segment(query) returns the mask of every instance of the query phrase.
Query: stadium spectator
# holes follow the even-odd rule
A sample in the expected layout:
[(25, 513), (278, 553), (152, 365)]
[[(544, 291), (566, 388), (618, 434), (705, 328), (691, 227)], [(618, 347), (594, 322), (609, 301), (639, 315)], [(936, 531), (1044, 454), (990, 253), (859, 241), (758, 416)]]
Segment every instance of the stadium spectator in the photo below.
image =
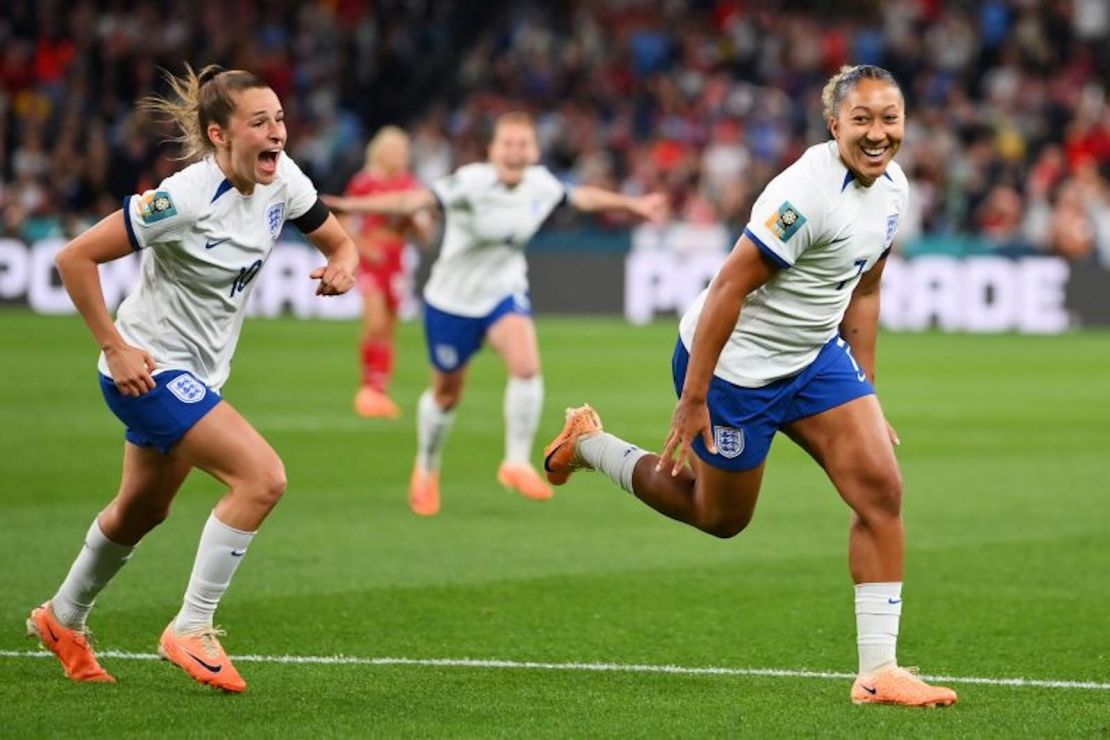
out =
[(410, 508), (419, 515), (435, 515), (440, 509), (440, 458), (463, 392), (469, 360), (485, 341), (503, 358), (509, 376), (504, 398), (505, 455), (496, 476), (501, 484), (532, 500), (547, 500), (553, 493), (529, 462), (542, 407), (544, 389), (529, 297), (524, 248), (554, 209), (565, 202), (585, 212), (620, 210), (650, 221), (660, 221), (666, 213), (666, 201), (660, 193), (631, 197), (586, 184), (567, 189), (547, 168), (537, 164), (540, 155), (535, 124), (529, 115), (510, 111), (497, 119), (489, 147), (489, 162), (466, 165), (428, 188), (356, 197), (328, 198), (327, 203), (340, 211), (406, 216), (439, 208), (443, 216), (443, 243), (424, 291), (424, 324), (434, 382), (419, 398), (417, 414), (418, 450), (409, 490)]
[(909, 195), (908, 180), (893, 159), (904, 137), (904, 97), (894, 78), (883, 68), (863, 65), (843, 68), (823, 89), (822, 110), (834, 140), (813, 146), (769, 184), (757, 200), (746, 229), (718, 274), (682, 319), (672, 365), (678, 402), (662, 453), (656, 456), (602, 431), (600, 419), (590, 406), (568, 409), (565, 430), (545, 449), (545, 467), (551, 483), (564, 484), (574, 469), (596, 469), (661, 514), (725, 539), (741, 533), (753, 516), (773, 435), (781, 430), (815, 458), (854, 514), (849, 537), (849, 569), (855, 585), (859, 671), (851, 692), (852, 702), (928, 706), (954, 704), (954, 691), (929, 685), (896, 663), (896, 644), (902, 605), (904, 538), (901, 514), (902, 478), (893, 449), (899, 438), (885, 418), (873, 389), (881, 275)]
[[(114, 682), (93, 654), (85, 622), (97, 596), (128, 560), (142, 538), (166, 518), (175, 495), (193, 468), (199, 468), (230, 487), (206, 521), (182, 607), (160, 636), (158, 652), (199, 682), (237, 693), (247, 686), (221, 647), (212, 616), (259, 527), (287, 487), (282, 461), (266, 440), (218, 392), (226, 380), (253, 283), (287, 219), (303, 231), (327, 258), (327, 264), (311, 272), (319, 295), (340, 295), (354, 285), (358, 253), (340, 225), (319, 200), (311, 182), (284, 153), (286, 133), (280, 101), (266, 83), (250, 72), (209, 66), (196, 75), (191, 68), (170, 84), (178, 98), (147, 101), (179, 124), (186, 154), (202, 158), (141, 195), (128, 198), (124, 206), (69, 243), (56, 257), (67, 291), (102, 350), (98, 364), (105, 401), (126, 427), (122, 480), (117, 496), (92, 522), (81, 550), (55, 596), (31, 612), (27, 629), (59, 658), (68, 677), (77, 681)], [(104, 301), (97, 265), (130, 254), (133, 249), (144, 252), (139, 288), (123, 302), (114, 325)]]
[[(12, 0), (0, 26), (0, 212), (13, 200), (35, 202), (25, 218), (34, 234), (75, 210), (88, 221), (103, 215), (100, 195), (109, 189), (118, 198), (154, 183), (160, 132), (153, 126), (129, 136), (130, 100), (153, 90), (156, 65), (178, 65), (181, 58), (208, 59), (266, 71), (286, 102), (292, 138), (306, 148), (301, 163), (327, 190), (338, 191), (360, 164), (366, 131), (396, 120), (414, 132), (414, 170), (425, 183), (452, 167), (484, 158), (483, 122), (519, 104), (537, 113), (547, 166), (568, 182), (597, 175), (598, 152), (604, 153), (606, 180), (630, 195), (666, 186), (676, 208), (695, 194), (712, 205), (718, 218), (739, 231), (757, 193), (807, 145), (823, 137), (823, 124), (812, 112), (822, 79), (848, 59), (885, 65), (902, 80), (916, 117), (900, 161), (913, 175), (927, 169), (932, 193), (918, 218), (925, 237), (975, 235), (980, 204), (995, 183), (1017, 190), (1024, 213), (1036, 206), (1025, 186), (1043, 151), (1062, 146), (1069, 176), (1089, 157), (1104, 184), (1110, 167), (1110, 110), (1106, 94), (1110, 16), (1102, 0), (1044, 3), (996, 0), (974, 7), (951, 0), (896, 0), (868, 14), (830, 5), (759, 6), (738, 0), (674, 3), (635, 0), (553, 3), (526, 0), (476, 16), (466, 3), (241, 2), (225, 18), (201, 2), (181, 7), (168, 19), (153, 0), (83, 0), (65, 15), (52, 12), (50, 4)], [(16, 185), (15, 151), (34, 151), (36, 131), (52, 132), (42, 144), (51, 158), (59, 144), (53, 134), (74, 111), (87, 114), (89, 125), (71, 133), (77, 152), (107, 146), (113, 166), (85, 176), (91, 193), (67, 194), (69, 185), (42, 174)], [(743, 149), (742, 189), (723, 187), (706, 154), (721, 145)], [(661, 182), (644, 182), (644, 152), (678, 157), (676, 170), (654, 173)], [(1053, 250), (1047, 229), (1021, 230), (1019, 248), (1033, 253)], [(1110, 252), (1099, 229), (1095, 251)], [(421, 143), (425, 131), (431, 132), (434, 154)], [(598, 228), (623, 228), (623, 223), (602, 220)]]

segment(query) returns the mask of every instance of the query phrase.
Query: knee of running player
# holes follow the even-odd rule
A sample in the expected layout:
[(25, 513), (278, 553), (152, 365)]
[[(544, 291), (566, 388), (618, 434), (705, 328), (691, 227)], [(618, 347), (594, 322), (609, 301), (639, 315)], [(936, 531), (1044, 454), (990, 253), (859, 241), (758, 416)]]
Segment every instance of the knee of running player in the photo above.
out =
[(242, 502), (262, 511), (268, 512), (274, 508), (286, 490), (287, 482), (284, 465), (276, 455), (269, 459), (257, 462), (249, 467), (232, 487), (232, 495), (239, 497)]
[(752, 519), (753, 512), (716, 512), (700, 516), (697, 525), (699, 529), (718, 538), (727, 539), (735, 537), (746, 528)]
[(463, 378), (461, 374), (437, 374), (433, 383), (432, 392), (435, 403), (442, 411), (449, 411), (454, 409), (461, 400), (463, 389)]
[(694, 498), (696, 508), (694, 525), (702, 531), (722, 539), (728, 539), (736, 536), (748, 526), (754, 516), (754, 506), (741, 505), (725, 497), (707, 496), (696, 490)]
[(902, 505), (903, 483), (901, 475), (895, 466), (889, 469), (877, 468), (865, 470), (855, 475), (852, 483), (841, 489), (847, 501), (862, 524), (866, 526), (879, 525), (886, 521), (900, 518)]
[(135, 544), (145, 535), (163, 522), (168, 517), (172, 501), (163, 499), (132, 497), (125, 499), (117, 497), (101, 513), (98, 518), (102, 530), (109, 539), (120, 544)]

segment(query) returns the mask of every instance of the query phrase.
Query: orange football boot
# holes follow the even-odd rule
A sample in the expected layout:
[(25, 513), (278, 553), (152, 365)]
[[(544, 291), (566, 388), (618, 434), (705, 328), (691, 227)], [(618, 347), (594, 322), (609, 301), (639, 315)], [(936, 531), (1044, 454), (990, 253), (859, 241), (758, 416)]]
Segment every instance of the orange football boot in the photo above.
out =
[(592, 468), (577, 455), (577, 446), (580, 440), (602, 432), (602, 423), (596, 411), (587, 404), (577, 408), (567, 408), (566, 413), (566, 422), (562, 431), (544, 450), (544, 465), (547, 479), (554, 485), (563, 485), (574, 471)]
[(536, 471), (528, 463), (517, 463), (503, 462), (498, 469), (497, 480), (502, 486), (515, 491), (525, 498), (538, 501), (548, 500), (553, 497), (554, 493), (550, 487), (544, 482)]
[(49, 600), (43, 605), (32, 610), (26, 622), (28, 637), (37, 637), (42, 644), (57, 656), (67, 677), (75, 681), (115, 683), (115, 679), (99, 664), (91, 646), (92, 633), (85, 627), (75, 629), (69, 628), (61, 624), (54, 615)]
[(422, 516), (432, 516), (438, 514), (440, 506), (439, 471), (424, 471), (418, 463), (413, 466), (408, 495), (410, 508), (416, 514)]
[(903, 668), (892, 664), (869, 675), (859, 675), (851, 688), (851, 699), (854, 704), (889, 704), (905, 706), (926, 707), (947, 706), (957, 702), (957, 694), (949, 688), (932, 686), (926, 683), (916, 675), (917, 668)]
[(162, 633), (157, 650), (159, 656), (177, 665), (196, 681), (229, 692), (238, 693), (246, 690), (246, 684), (226, 654), (217, 637), (227, 634), (222, 630), (208, 626), (181, 633), (176, 632), (173, 620)]
[(357, 414), (364, 418), (377, 418), (394, 420), (401, 417), (401, 408), (384, 393), (369, 386), (362, 386), (356, 395), (354, 401), (354, 407)]

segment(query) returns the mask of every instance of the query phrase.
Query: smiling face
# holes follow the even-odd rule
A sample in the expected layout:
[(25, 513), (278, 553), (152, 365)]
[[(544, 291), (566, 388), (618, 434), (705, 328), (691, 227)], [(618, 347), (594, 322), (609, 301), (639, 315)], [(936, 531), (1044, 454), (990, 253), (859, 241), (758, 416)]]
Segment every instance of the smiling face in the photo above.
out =
[(535, 128), (531, 124), (517, 121), (502, 121), (497, 126), (488, 152), (489, 159), (496, 169), (499, 179), (508, 186), (514, 186), (520, 182), (527, 167), (539, 161), (539, 151)]
[(841, 159), (863, 185), (869, 186), (882, 175), (900, 147), (904, 137), (905, 121), (904, 100), (899, 88), (882, 79), (863, 78), (845, 96), (829, 125), (833, 136), (837, 143)]
[(208, 134), (216, 149), (216, 161), (238, 191), (250, 194), (255, 184), (270, 184), (275, 179), (279, 157), (284, 148), (287, 136), (283, 110), (276, 94), (269, 87), (254, 87), (231, 93), (235, 106), (225, 127), (213, 122), (208, 126)]

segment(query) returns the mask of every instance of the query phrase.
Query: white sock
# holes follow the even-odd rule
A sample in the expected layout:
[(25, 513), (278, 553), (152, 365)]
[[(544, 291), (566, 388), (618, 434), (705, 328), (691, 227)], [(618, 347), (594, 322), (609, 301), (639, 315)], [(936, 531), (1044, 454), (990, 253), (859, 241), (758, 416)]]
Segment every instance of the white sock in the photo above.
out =
[(176, 618), (175, 629), (178, 633), (212, 625), (213, 616), (216, 609), (255, 534), (234, 529), (219, 521), (213, 512), (209, 517), (202, 532), (194, 565), (181, 609)]
[(648, 452), (611, 434), (603, 432), (581, 440), (578, 445), (578, 453), (588, 464), (614, 481), (629, 493), (633, 493), (632, 476), (636, 463)]
[(514, 463), (528, 463), (530, 459), (535, 435), (541, 415), (544, 397), (544, 388), (542, 376), (538, 375), (529, 378), (509, 377), (504, 396), (504, 415), (506, 436), (505, 443), (505, 462)]
[(433, 471), (439, 468), (444, 445), (455, 418), (455, 410), (444, 410), (437, 405), (432, 389), (426, 389), (418, 400), (417, 417), (418, 445), (417, 463), (424, 471)]
[(52, 610), (60, 622), (68, 628), (77, 629), (83, 626), (98, 594), (128, 561), (136, 546), (124, 546), (111, 541), (103, 533), (99, 526), (98, 519), (94, 520), (86, 534), (83, 547), (74, 561), (65, 579), (51, 601)]
[(902, 582), (859, 583), (855, 587), (855, 597), (859, 662), (859, 674), (869, 674), (882, 667), (896, 663), (896, 648), (902, 604), (901, 592)]

